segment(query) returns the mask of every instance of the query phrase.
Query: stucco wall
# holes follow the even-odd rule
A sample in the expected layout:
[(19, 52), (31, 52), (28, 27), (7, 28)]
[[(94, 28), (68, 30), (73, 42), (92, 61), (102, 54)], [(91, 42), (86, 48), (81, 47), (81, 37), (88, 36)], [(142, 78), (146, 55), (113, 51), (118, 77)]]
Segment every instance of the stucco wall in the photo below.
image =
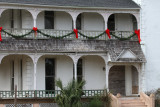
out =
[(145, 66), (145, 76), (146, 90), (149, 91), (155, 89), (160, 88), (160, 65), (159, 67), (160, 61), (160, 50), (159, 48), (160, 44), (159, 40), (160, 40), (160, 6), (159, 8), (160, 1), (158, 0), (154, 0), (154, 3), (153, 0), (143, 0), (142, 3), (142, 9), (141, 14), (142, 18), (141, 27), (141, 31), (142, 43), (145, 43), (145, 48), (144, 50), (147, 61), (146, 65)]
[[(14, 62), (14, 85), (17, 85), (18, 90), (22, 90), (20, 89), (27, 90), (33, 90), (33, 64), (31, 58), (27, 57), (29, 56), (15, 55), (12, 55), (4, 57), (1, 64), (0, 65), (0, 86), (1, 84), (0, 90), (11, 90), (11, 73), (12, 69), (13, 69), (11, 64), (13, 60)], [(22, 72), (23, 70), (22, 77), (22, 87), (21, 84), (21, 77), (20, 70), (21, 70), (20, 66), (20, 62), (21, 58), (23, 62), (22, 63)]]
[(115, 30), (118, 31), (133, 31), (133, 27), (132, 16), (131, 14), (115, 14), (115, 24), (116, 22), (115, 26)]
[(54, 58), (55, 60), (55, 79), (61, 79), (64, 85), (65, 85), (70, 81), (73, 79), (73, 63), (72, 59), (66, 56), (44, 56), (40, 58), (37, 65), (37, 89), (40, 90), (45, 90), (45, 58)]
[(93, 89), (105, 89), (105, 70), (103, 70), (103, 66), (104, 68), (105, 66), (104, 60), (100, 57), (96, 56), (87, 56), (83, 58), (83, 72), (84, 76), (83, 74), (85, 81), (86, 79), (86, 84), (84, 88), (84, 89), (88, 90)]

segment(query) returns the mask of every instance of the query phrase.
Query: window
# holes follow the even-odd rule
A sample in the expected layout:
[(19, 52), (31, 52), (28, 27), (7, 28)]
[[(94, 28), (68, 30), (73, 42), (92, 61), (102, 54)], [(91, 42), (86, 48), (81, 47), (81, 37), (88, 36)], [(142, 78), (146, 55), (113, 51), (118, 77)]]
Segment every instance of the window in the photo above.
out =
[(11, 91), (14, 91), (14, 61), (12, 61), (11, 64)]
[(48, 90), (55, 90), (55, 60), (53, 59), (47, 59), (49, 58), (45, 59), (45, 89)]
[(11, 13), (11, 28), (14, 28), (14, 10), (12, 8)]
[(82, 59), (79, 59), (77, 65), (77, 81), (80, 82), (82, 81), (83, 77), (83, 69), (82, 64), (83, 66), (82, 61), (83, 63)]
[(79, 30), (83, 29), (81, 27), (82, 22), (81, 24), (81, 19), (82, 15), (80, 15), (82, 14), (78, 15), (76, 22), (76, 28)]
[(52, 11), (45, 11), (45, 29), (54, 29), (54, 12)]
[(133, 30), (137, 30), (137, 23), (136, 18), (132, 15), (133, 28)]
[(111, 31), (115, 31), (115, 15), (113, 14), (109, 17), (108, 22), (108, 29)]

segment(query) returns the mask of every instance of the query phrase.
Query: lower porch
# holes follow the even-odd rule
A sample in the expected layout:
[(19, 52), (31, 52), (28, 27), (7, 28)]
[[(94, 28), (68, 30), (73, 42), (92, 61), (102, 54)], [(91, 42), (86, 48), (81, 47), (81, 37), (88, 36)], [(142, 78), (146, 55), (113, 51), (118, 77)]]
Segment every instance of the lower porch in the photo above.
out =
[(36, 64), (33, 60), (29, 55), (19, 54), (10, 55), (4, 56), (1, 62), (0, 67), (0, 98), (14, 98), (15, 92), (15, 86), (17, 86), (17, 97), (28, 98), (38, 97), (41, 98), (55, 97), (59, 93), (58, 88), (55, 84), (55, 80), (61, 79), (65, 87), (73, 78), (79, 81), (84, 80), (87, 82), (83, 88), (85, 95), (83, 96), (88, 97), (93, 96), (98, 93), (103, 93), (103, 90), (107, 90), (115, 95), (119, 93), (124, 96), (138, 96), (142, 89), (141, 86), (142, 82), (141, 81), (141, 64), (135, 63), (120, 63), (114, 64), (116, 63), (108, 64), (107, 59), (108, 59), (106, 55), (98, 54), (94, 54), (90, 55), (88, 54), (84, 55), (80, 55), (74, 59), (73, 55), (68, 56), (66, 55), (54, 55), (48, 54), (39, 56), (37, 55), (38, 58)]

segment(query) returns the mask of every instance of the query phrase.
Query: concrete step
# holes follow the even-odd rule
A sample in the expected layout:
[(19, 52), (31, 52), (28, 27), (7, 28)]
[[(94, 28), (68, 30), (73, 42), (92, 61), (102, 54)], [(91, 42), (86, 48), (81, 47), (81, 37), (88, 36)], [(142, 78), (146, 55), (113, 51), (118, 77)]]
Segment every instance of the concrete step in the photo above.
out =
[(131, 105), (126, 105), (128, 106), (120, 106), (123, 107), (148, 107), (146, 105), (142, 105), (138, 106), (140, 105), (135, 106)]
[(120, 98), (121, 106), (122, 107), (147, 107), (144, 102), (141, 101), (139, 97), (132, 97), (134, 98), (128, 97), (130, 98), (124, 97), (126, 98)]

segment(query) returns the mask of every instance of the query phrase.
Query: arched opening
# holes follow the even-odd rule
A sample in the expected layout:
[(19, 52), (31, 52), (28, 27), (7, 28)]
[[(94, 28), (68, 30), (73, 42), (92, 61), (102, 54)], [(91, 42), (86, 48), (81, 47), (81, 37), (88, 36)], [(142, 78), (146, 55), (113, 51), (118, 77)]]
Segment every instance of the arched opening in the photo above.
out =
[(5, 56), (2, 60), (1, 64), (0, 65), (0, 86), (1, 84), (0, 90), (9, 91), (13, 91), (15, 89), (15, 85), (17, 85), (17, 89), (20, 90), (33, 90), (33, 86), (32, 82), (34, 79), (33, 75), (34, 71), (33, 72), (34, 67), (32, 59), (29, 56), (25, 55), (7, 55), (9, 56)]
[(112, 31), (132, 31), (136, 30), (138, 26), (137, 25), (137, 21), (134, 15), (127, 13), (114, 13), (116, 14), (111, 14), (109, 18), (108, 19), (108, 24), (107, 22), (108, 28), (109, 29)]
[(129, 65), (116, 65), (112, 67), (111, 68), (109, 71), (109, 88), (110, 92), (114, 94), (115, 96), (118, 92), (119, 93), (123, 96), (127, 96), (138, 95), (139, 93), (139, 80), (138, 73), (137, 69), (133, 66)]
[(58, 90), (56, 86), (55, 85), (55, 81), (60, 78), (64, 85), (67, 85), (69, 81), (71, 81), (73, 78), (73, 61), (69, 56), (61, 55), (44, 55), (40, 57), (37, 63), (37, 80), (36, 82), (37, 86), (37, 90)]
[(30, 12), (26, 10), (22, 9), (9, 9), (5, 10), (2, 14), (0, 18), (0, 25), (5, 29), (32, 29), (33, 25), (33, 18)]
[(72, 18), (70, 14), (66, 12), (60, 11), (43, 11), (39, 13), (37, 17), (37, 28), (42, 29), (62, 30), (71, 30), (73, 29)]
[(86, 84), (84, 88), (86, 90), (96, 90), (97, 88), (97, 90), (101, 89), (99, 90), (105, 89), (105, 62), (103, 58), (99, 56), (95, 55), (86, 55), (88, 56), (83, 56), (80, 58), (79, 59), (77, 65), (77, 80), (80, 81), (83, 79), (86, 81)]
[(82, 30), (95, 31), (104, 31), (105, 27), (104, 26), (104, 20), (103, 16), (98, 13), (92, 12), (94, 13), (89, 12), (91, 13), (87, 12), (86, 12), (79, 14), (77, 17), (76, 23), (76, 27), (78, 30)]

